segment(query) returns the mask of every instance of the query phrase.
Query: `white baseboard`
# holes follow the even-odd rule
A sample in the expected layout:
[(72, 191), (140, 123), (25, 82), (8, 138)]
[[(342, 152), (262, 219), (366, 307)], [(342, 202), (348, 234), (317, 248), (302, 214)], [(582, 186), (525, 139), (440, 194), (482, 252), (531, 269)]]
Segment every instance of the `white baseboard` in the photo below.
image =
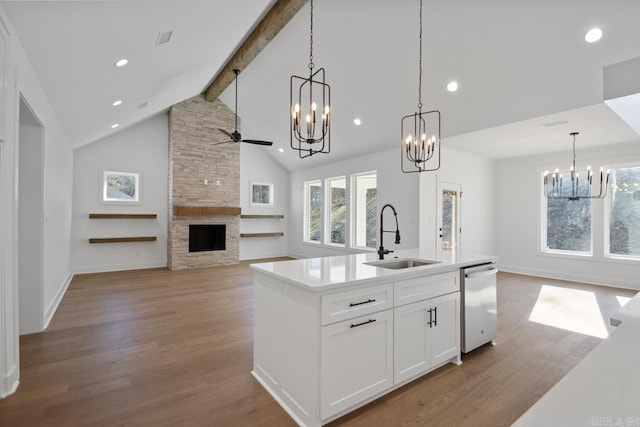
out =
[(78, 267), (74, 268), (74, 274), (82, 274), (97, 273), (119, 271), (132, 270), (136, 270), (154, 268), (162, 268), (167, 267), (167, 263), (166, 259), (161, 261), (156, 261), (143, 263), (133, 264), (105, 265), (92, 266), (88, 266)]
[(623, 288), (627, 289), (640, 290), (640, 283), (631, 281), (617, 279), (609, 277), (599, 277), (588, 275), (583, 275), (572, 273), (560, 272), (517, 266), (503, 265), (499, 263), (498, 264), (500, 271), (546, 278), (560, 280), (598, 285), (603, 286)]
[(12, 394), (17, 390), (19, 383), (19, 370), (14, 366), (10, 372), (5, 376), (1, 379), (0, 390), (0, 398), (3, 398)]
[(69, 286), (72, 280), (74, 275), (70, 274), (60, 288), (46, 309), (44, 314), (43, 325), (43, 330), (46, 330), (61, 301)]

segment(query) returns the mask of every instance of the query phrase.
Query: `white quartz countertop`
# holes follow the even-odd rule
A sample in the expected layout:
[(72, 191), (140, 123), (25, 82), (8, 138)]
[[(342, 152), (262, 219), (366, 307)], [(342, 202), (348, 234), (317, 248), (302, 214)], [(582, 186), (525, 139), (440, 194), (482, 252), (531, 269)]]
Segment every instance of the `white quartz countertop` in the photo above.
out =
[(385, 255), (385, 261), (392, 261), (402, 259), (413, 259), (439, 261), (437, 263), (405, 269), (391, 269), (365, 264), (379, 261), (377, 253), (367, 253), (303, 259), (284, 261), (251, 264), (251, 268), (257, 273), (262, 273), (310, 290), (319, 291), (344, 287), (357, 284), (373, 284), (406, 279), (453, 271), (463, 267), (498, 261), (497, 256), (485, 255), (470, 255), (458, 258), (437, 260), (426, 255), (426, 251), (422, 251), (418, 249), (401, 250)]
[(609, 337), (602, 342), (562, 379), (528, 410), (513, 426), (533, 426), (640, 426), (640, 305), (640, 293), (633, 298), (637, 303), (626, 306), (619, 326)]

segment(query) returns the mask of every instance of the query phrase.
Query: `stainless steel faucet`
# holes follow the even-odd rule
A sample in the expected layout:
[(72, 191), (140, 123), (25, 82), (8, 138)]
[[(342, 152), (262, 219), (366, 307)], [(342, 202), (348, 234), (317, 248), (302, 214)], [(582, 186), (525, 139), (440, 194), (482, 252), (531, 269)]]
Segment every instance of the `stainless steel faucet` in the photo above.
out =
[(378, 250), (379, 259), (382, 260), (384, 259), (384, 255), (393, 252), (389, 250), (384, 249), (383, 244), (383, 233), (388, 232), (392, 233), (395, 231), (385, 231), (383, 224), (383, 215), (385, 208), (390, 207), (392, 210), (395, 217), (396, 227), (395, 234), (396, 238), (395, 240), (395, 244), (400, 244), (400, 236), (397, 217), (397, 213), (394, 207), (390, 204), (385, 204), (382, 208), (380, 214), (380, 246)]

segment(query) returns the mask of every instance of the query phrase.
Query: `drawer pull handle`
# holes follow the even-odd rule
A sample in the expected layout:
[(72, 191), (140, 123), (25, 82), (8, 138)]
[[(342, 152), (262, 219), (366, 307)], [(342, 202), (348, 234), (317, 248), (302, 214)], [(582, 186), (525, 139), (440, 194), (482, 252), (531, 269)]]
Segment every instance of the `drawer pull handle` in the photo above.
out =
[(352, 307), (365, 304), (371, 303), (377, 301), (374, 299), (369, 299), (366, 301), (364, 301), (356, 303), (350, 303), (349, 306)]
[(437, 307), (436, 307), (432, 310), (434, 310), (434, 320), (433, 322), (434, 326), (437, 326)]
[(434, 327), (433, 326), (433, 312), (431, 308), (427, 310), (429, 314), (429, 321), (427, 323), (430, 328)]
[(352, 324), (351, 323), (350, 328), (354, 328), (357, 327), (371, 323), (376, 322), (376, 319), (368, 319), (370, 320), (360, 323), (356, 324)]

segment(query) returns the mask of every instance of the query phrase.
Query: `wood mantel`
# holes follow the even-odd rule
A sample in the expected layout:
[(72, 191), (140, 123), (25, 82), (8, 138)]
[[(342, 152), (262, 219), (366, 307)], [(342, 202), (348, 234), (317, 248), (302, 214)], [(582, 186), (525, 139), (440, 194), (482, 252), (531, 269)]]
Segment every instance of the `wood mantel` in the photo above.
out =
[(236, 216), (241, 214), (241, 207), (221, 207), (199, 206), (174, 206), (174, 216), (202, 216), (221, 215), (225, 215)]

